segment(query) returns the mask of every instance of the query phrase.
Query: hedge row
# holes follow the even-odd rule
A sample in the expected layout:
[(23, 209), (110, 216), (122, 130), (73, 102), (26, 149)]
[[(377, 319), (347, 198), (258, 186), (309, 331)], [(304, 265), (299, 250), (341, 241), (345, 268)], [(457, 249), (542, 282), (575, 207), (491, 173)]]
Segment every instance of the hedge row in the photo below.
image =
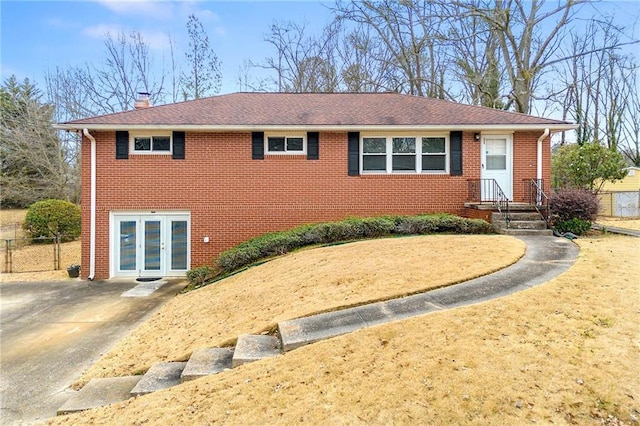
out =
[(220, 254), (214, 262), (215, 275), (224, 275), (265, 258), (284, 254), (305, 246), (326, 244), (395, 235), (415, 235), (441, 233), (482, 234), (493, 233), (493, 227), (485, 221), (477, 219), (469, 219), (447, 214), (432, 214), (413, 216), (387, 216), (368, 218), (350, 218), (343, 221), (300, 226), (287, 231), (269, 233), (247, 241)]

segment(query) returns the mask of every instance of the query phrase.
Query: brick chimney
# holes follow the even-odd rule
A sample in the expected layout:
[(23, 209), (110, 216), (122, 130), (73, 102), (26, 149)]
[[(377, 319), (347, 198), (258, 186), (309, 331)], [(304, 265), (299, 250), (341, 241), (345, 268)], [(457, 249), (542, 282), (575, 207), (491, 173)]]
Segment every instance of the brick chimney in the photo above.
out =
[(144, 92), (138, 92), (139, 98), (135, 101), (134, 105), (134, 109), (144, 109), (149, 108), (152, 106), (150, 100), (150, 93)]

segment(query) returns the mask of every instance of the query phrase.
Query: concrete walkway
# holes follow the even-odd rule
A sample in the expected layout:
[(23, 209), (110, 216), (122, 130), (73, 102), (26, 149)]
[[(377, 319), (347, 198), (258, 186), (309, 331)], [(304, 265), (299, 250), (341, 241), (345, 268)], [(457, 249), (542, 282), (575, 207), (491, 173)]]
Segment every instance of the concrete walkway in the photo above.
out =
[(498, 272), (459, 284), (411, 296), (313, 316), (279, 323), (280, 338), (285, 351), (316, 341), (353, 331), (361, 328), (402, 319), (438, 310), (473, 304), (500, 297), (544, 283), (568, 269), (575, 262), (578, 252), (578, 247), (567, 239), (545, 236), (519, 236), (527, 245), (526, 253), (518, 262)]
[(623, 228), (607, 226), (608, 225), (603, 225), (596, 223), (592, 224), (592, 229), (605, 231), (611, 233), (636, 237), (640, 237), (640, 231)]
[(166, 362), (154, 364), (145, 375), (91, 380), (87, 385), (58, 409), (58, 414), (72, 413), (127, 399), (174, 386), (185, 381), (220, 372), (250, 362), (277, 355), (320, 340), (329, 338), (374, 325), (386, 323), (439, 310), (472, 304), (511, 294), (548, 281), (566, 270), (574, 263), (578, 253), (578, 247), (567, 239), (545, 236), (521, 236), (527, 247), (524, 256), (516, 263), (495, 273), (459, 284), (415, 295), (282, 322), (278, 323), (278, 332), (275, 336), (261, 335), (239, 335), (235, 348), (209, 348), (196, 350), (187, 362)]

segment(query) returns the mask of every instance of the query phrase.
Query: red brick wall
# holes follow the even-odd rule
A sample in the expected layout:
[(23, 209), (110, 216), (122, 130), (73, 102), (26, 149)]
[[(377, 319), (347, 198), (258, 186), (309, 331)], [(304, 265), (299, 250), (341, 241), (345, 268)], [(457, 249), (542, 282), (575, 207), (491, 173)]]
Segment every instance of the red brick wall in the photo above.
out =
[[(265, 156), (265, 160), (251, 160), (251, 133), (186, 133), (186, 160), (176, 160), (164, 155), (130, 155), (128, 160), (115, 160), (115, 132), (93, 132), (97, 145), (96, 278), (107, 278), (109, 274), (109, 212), (127, 210), (175, 210), (191, 212), (191, 266), (206, 264), (220, 252), (244, 240), (269, 231), (285, 229), (301, 224), (342, 219), (349, 216), (372, 216), (382, 214), (416, 214), (426, 212), (448, 212), (463, 215), (467, 192), (467, 179), (480, 177), (480, 147), (470, 131), (463, 134), (463, 176), (433, 175), (371, 175), (351, 177), (347, 175), (347, 133), (320, 133), (320, 159), (314, 161), (302, 156)], [(522, 178), (535, 178), (536, 143), (539, 133), (516, 134), (514, 146), (514, 193), (517, 199), (522, 196)], [(82, 198), (83, 228), (82, 273), (86, 277), (89, 271), (90, 143), (85, 137), (82, 145), (83, 183)], [(548, 181), (550, 151), (548, 138), (545, 144), (545, 175)], [(203, 236), (209, 236), (211, 242), (203, 243)]]
[[(514, 201), (527, 202), (528, 194), (524, 181), (526, 180), (528, 185), (529, 179), (536, 179), (537, 165), (537, 141), (542, 132), (527, 132), (514, 134), (513, 161), (513, 189)], [(542, 146), (543, 161), (542, 174), (544, 182), (544, 191), (549, 194), (550, 184), (550, 164), (551, 160), (550, 139), (548, 136), (543, 142)]]

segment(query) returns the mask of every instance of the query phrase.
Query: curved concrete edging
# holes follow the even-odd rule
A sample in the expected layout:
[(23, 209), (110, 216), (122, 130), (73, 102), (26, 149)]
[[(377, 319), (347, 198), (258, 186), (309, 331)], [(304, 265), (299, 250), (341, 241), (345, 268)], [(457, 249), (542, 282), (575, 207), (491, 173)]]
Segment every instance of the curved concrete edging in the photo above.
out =
[(628, 229), (624, 228), (614, 227), (603, 225), (596, 223), (592, 224), (592, 229), (616, 234), (631, 236), (636, 237), (640, 237), (640, 231), (636, 230)]
[(511, 294), (543, 283), (566, 271), (575, 261), (579, 251), (577, 246), (567, 239), (544, 236), (522, 236), (517, 238), (525, 242), (527, 247), (524, 255), (519, 261), (508, 267), (492, 274), (454, 285), (410, 296), (292, 320), (280, 322), (278, 328), (283, 350), (288, 351), (304, 345), (374, 325), (385, 323), (444, 309), (474, 304)]

